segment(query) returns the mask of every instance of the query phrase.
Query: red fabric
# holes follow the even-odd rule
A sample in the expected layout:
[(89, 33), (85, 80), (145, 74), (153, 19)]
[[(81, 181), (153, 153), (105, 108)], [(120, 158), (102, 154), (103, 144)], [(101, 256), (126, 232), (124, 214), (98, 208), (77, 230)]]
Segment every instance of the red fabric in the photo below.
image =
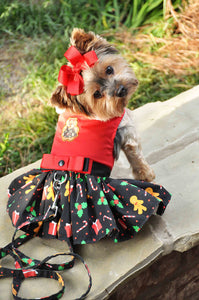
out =
[[(82, 170), (83, 162), (82, 158), (89, 158), (92, 160), (106, 165), (112, 169), (114, 162), (113, 152), (114, 148), (114, 140), (117, 129), (121, 121), (123, 116), (114, 118), (106, 122), (98, 120), (92, 120), (82, 115), (77, 115), (65, 112), (59, 116), (57, 128), (52, 147), (51, 154), (45, 154), (40, 168), (48, 168), (48, 160), (51, 166), (53, 162), (54, 169), (77, 171)], [(56, 168), (60, 160), (64, 160), (64, 165)]]
[[(65, 155), (61, 155), (49, 154), (44, 154), (42, 159), (41, 168), (47, 169), (66, 170), (72, 170), (78, 172), (86, 173), (90, 173), (90, 172), (92, 168), (92, 160), (91, 163), (89, 165), (88, 171), (84, 172), (82, 172), (84, 165), (84, 158), (86, 157), (80, 156), (73, 156), (69, 157)], [(64, 161), (64, 164), (59, 165), (60, 161)]]
[(72, 46), (65, 52), (64, 56), (69, 60), (73, 67), (73, 68), (69, 67), (71, 66), (63, 65), (60, 69), (58, 77), (58, 81), (63, 84), (66, 88), (67, 93), (71, 94), (72, 95), (78, 95), (84, 92), (84, 82), (82, 76), (80, 75), (80, 71), (86, 68), (86, 66), (93, 67), (95, 63), (98, 59), (96, 54), (95, 51), (90, 51), (83, 55), (73, 46)]

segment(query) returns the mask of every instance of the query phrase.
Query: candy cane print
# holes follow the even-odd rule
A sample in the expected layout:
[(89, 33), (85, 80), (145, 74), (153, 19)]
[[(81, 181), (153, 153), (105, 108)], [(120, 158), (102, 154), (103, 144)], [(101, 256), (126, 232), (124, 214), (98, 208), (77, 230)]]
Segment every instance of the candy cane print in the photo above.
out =
[(112, 221), (112, 218), (105, 215), (103, 216), (103, 220), (104, 222), (106, 218), (107, 219), (111, 221)]
[(110, 187), (112, 191), (113, 191), (117, 190), (109, 184), (106, 185)]
[(7, 194), (10, 199), (11, 194), (9, 189), (8, 188), (7, 193)]
[(123, 214), (122, 219), (129, 218), (135, 218), (135, 215), (124, 215)]
[(89, 180), (91, 186), (94, 191), (98, 190), (98, 187), (96, 187), (98, 186), (94, 187), (91, 179), (90, 177)]
[(74, 188), (74, 186), (72, 185), (70, 185), (70, 192), (71, 194)]
[(17, 212), (16, 210), (12, 212), (12, 222), (15, 227), (18, 220), (20, 215), (19, 212)]
[(42, 199), (42, 200), (46, 200), (48, 192), (48, 190), (49, 186), (47, 185), (46, 185), (43, 190)]
[(21, 187), (21, 189), (24, 189), (25, 188), (33, 182), (31, 181), (28, 182)]
[(78, 233), (86, 227), (87, 227), (88, 223), (86, 220), (83, 220), (84, 225), (75, 232)]
[(80, 196), (83, 197), (83, 194), (82, 187), (79, 183), (75, 185), (77, 186), (75, 187), (79, 187), (80, 192)]
[(121, 225), (124, 230), (128, 229), (127, 228), (127, 225), (124, 223), (122, 219), (118, 219), (119, 224)]
[(110, 191), (109, 187), (106, 191), (104, 183), (102, 182), (103, 189), (104, 193), (108, 193)]

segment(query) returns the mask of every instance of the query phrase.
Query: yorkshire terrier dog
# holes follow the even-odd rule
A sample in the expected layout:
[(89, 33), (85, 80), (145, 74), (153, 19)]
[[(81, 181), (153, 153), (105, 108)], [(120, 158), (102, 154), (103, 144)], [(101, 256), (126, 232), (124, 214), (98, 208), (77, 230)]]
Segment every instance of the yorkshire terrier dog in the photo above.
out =
[(128, 101), (138, 86), (138, 82), (131, 68), (118, 52), (114, 46), (110, 44), (103, 38), (91, 32), (86, 33), (84, 30), (75, 28), (72, 33), (71, 38), (71, 46), (74, 46), (82, 56), (90, 51), (94, 50), (97, 56), (98, 60), (92, 68), (88, 67), (80, 71), (84, 82), (84, 89), (82, 93), (78, 95), (71, 95), (64, 85), (59, 85), (51, 96), (51, 104), (60, 110), (66, 109), (77, 114), (84, 114), (89, 118), (103, 121), (107, 121), (112, 118), (121, 116), (125, 108), (125, 113), (117, 131), (114, 143), (114, 157), (118, 160), (120, 149), (123, 150), (132, 168), (135, 180), (154, 181), (155, 176), (154, 172), (144, 158), (139, 140), (132, 117), (132, 113), (126, 108)]
[[(88, 290), (79, 299), (84, 299), (90, 290), (92, 282), (89, 269), (80, 256), (73, 251), (73, 246), (94, 243), (106, 237), (110, 237), (115, 243), (131, 239), (136, 235), (148, 220), (151, 215), (156, 214), (162, 215), (172, 196), (161, 186), (149, 182), (154, 180), (155, 176), (153, 171), (147, 163), (143, 156), (139, 140), (132, 117), (132, 113), (126, 108), (128, 101), (136, 89), (138, 82), (133, 72), (126, 62), (118, 53), (116, 49), (103, 38), (91, 32), (86, 33), (81, 29), (74, 29), (71, 38), (71, 44), (64, 55), (69, 63), (60, 67), (58, 78), (60, 84), (51, 96), (51, 102), (60, 113), (51, 152), (43, 155), (40, 168), (31, 170), (19, 176), (12, 181), (9, 187), (7, 211), (16, 229), (12, 241), (12, 247), (8, 246), (4, 247), (0, 254), (4, 256), (8, 254), (16, 258), (16, 267), (21, 269), (14, 270), (13, 295), (17, 297), (21, 282), (26, 277), (38, 277), (42, 276), (52, 277), (60, 282), (63, 287), (58, 293), (46, 298), (53, 299), (63, 295), (64, 289), (64, 282), (61, 276), (54, 270), (63, 270), (74, 265), (74, 259), (79, 258), (84, 264), (87, 270), (89, 278)], [(16, 248), (36, 235), (48, 239), (57, 239), (67, 242), (70, 253), (56, 254), (39, 261), (27, 259), (26, 272), (22, 272), (21, 267), (27, 256)], [(124, 152), (133, 170), (134, 179), (109, 178), (114, 163), (114, 159), (118, 159), (121, 148)], [(48, 260), (59, 255), (72, 255), (72, 260), (57, 267), (49, 264)], [(0, 268), (1, 277), (10, 277), (10, 270)], [(15, 240), (16, 233), (19, 229), (26, 232), (20, 238)], [(36, 266), (32, 270), (32, 260)]]

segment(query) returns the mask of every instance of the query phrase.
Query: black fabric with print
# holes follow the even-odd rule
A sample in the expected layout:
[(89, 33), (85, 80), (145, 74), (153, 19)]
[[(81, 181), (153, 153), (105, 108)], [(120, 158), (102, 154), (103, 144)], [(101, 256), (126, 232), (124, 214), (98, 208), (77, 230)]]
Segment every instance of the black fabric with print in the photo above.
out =
[[(134, 237), (154, 212), (161, 216), (170, 200), (170, 195), (162, 186), (151, 183), (144, 182), (131, 179), (115, 179), (107, 177), (99, 177), (72, 172), (63, 172), (59, 171), (63, 176), (67, 175), (67, 181), (61, 187), (58, 203), (58, 212), (56, 217), (43, 223), (38, 232), (38, 236), (46, 238), (56, 238), (66, 241), (71, 244), (83, 244), (95, 242), (108, 235), (116, 242), (123, 241)], [(52, 205), (55, 197), (55, 191), (53, 185), (54, 175), (57, 171), (46, 171), (38, 169), (34, 169), (16, 178), (10, 185), (9, 190), (8, 212), (12, 221), (13, 225), (17, 227), (21, 224), (33, 217), (45, 214)], [(28, 232), (34, 233), (35, 226), (28, 226), (24, 229)]]

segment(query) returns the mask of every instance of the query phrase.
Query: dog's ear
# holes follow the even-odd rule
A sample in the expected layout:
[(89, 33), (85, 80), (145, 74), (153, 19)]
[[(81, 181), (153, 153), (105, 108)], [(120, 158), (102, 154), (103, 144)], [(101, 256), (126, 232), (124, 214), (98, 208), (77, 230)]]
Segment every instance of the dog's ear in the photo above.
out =
[(97, 38), (93, 32), (90, 32), (86, 33), (83, 29), (75, 28), (74, 28), (71, 35), (71, 45), (75, 46), (81, 54), (83, 54), (89, 51), (90, 51), (91, 46), (96, 39), (97, 41)]
[(92, 32), (90, 32), (86, 33), (83, 29), (75, 28), (74, 28), (72, 32), (71, 39), (71, 45), (76, 47), (81, 54), (85, 54), (87, 52), (91, 50), (95, 50), (97, 55), (106, 54), (117, 54), (118, 52), (115, 47), (107, 42), (107, 40), (98, 35), (96, 35)]
[(65, 88), (63, 85), (59, 85), (56, 89), (51, 96), (50, 101), (52, 105), (61, 108), (68, 108), (72, 107), (72, 101), (71, 96), (66, 93)]

